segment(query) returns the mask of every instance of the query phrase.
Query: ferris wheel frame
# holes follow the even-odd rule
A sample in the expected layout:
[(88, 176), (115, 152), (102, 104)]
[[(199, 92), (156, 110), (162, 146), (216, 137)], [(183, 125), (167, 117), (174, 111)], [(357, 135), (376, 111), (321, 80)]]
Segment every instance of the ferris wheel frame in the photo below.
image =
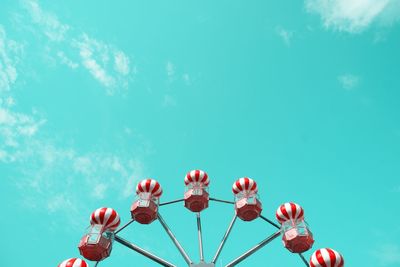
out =
[[(186, 252), (158, 210), (157, 218), (160, 223), (176, 247), (187, 264), (188, 267), (214, 267), (230, 235), (232, 229), (238, 217), (236, 211), (226, 230), (214, 256), (210, 263), (205, 262), (203, 249), (203, 245), (201, 221), (201, 212), (195, 212), (196, 216), (198, 237), (198, 242), (200, 259), (200, 263), (195, 263)], [(177, 266), (158, 256), (146, 250), (123, 238), (118, 235), (118, 234), (132, 224), (136, 220), (132, 219), (130, 221), (114, 232), (113, 239), (120, 244), (140, 254), (162, 266), (169, 267), (177, 267)], [(277, 231), (269, 236), (228, 263), (225, 267), (232, 267), (240, 263), (271, 242), (282, 234), (281, 227), (266, 217), (260, 214), (259, 218), (278, 229)], [(161, 203), (160, 202), (159, 207), (177, 203), (184, 202), (184, 198)], [(212, 201), (232, 205), (236, 204), (234, 202), (210, 197), (209, 200)], [(311, 267), (302, 253), (298, 253), (301, 260), (307, 267)], [(100, 261), (97, 261), (93, 267), (98, 267)]]

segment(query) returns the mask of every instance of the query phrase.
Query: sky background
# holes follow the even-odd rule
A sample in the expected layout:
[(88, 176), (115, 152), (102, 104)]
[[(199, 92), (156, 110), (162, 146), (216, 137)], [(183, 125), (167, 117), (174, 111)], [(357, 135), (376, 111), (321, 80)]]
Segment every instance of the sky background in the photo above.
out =
[[(120, 213), (123, 223), (128, 222), (136, 183), (143, 178), (156, 178), (165, 189), (161, 202), (183, 197), (183, 176), (192, 169), (203, 169), (210, 175), (210, 195), (223, 199), (232, 200), (231, 184), (239, 177), (248, 176), (257, 180), (265, 216), (274, 220), (275, 209), (283, 203), (291, 200), (302, 205), (316, 240), (314, 248), (304, 254), (308, 258), (316, 248), (331, 247), (344, 254), (346, 266), (383, 267), (400, 266), (400, 227), (399, 223), (400, 183), (400, 0), (345, 0), (265, 1), (221, 0), (189, 1), (21, 0), (0, 0), (0, 198), (3, 204), (1, 258), (4, 266), (56, 266), (65, 259), (79, 256), (77, 245), (89, 222), (89, 214), (98, 207), (112, 207)], [(133, 224), (120, 235), (181, 267), (186, 265), (157, 221), (148, 226)], [(276, 230), (269, 225), (258, 220), (246, 223), (238, 220), (217, 266), (223, 266)], [(177, 204), (160, 208), (160, 212), (191, 257), (198, 261), (195, 215)], [(206, 259), (211, 259), (233, 215), (233, 207), (212, 202), (209, 208), (202, 213)], [(286, 251), (278, 239), (239, 265), (286, 267), (304, 266), (298, 256)], [(156, 266), (153, 262), (115, 243), (112, 256), (101, 263), (99, 267)]]

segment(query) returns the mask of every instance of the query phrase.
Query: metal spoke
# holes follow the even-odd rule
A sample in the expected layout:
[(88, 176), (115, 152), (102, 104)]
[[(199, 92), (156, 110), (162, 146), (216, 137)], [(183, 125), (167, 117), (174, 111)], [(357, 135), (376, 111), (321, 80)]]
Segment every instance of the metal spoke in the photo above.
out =
[(199, 245), (200, 261), (203, 262), (204, 260), (203, 246), (202, 237), (201, 220), (200, 216), (200, 212), (197, 212), (196, 216), (197, 218), (198, 237)]
[(233, 226), (237, 218), (236, 212), (230, 223), (224, 235), (220, 244), (212, 261), (212, 263), (214, 263), (215, 264), (225, 244), (225, 243), (229, 236)]
[(115, 234), (117, 234), (123, 230), (132, 223), (134, 222), (134, 219), (131, 219), (130, 221), (116, 231), (115, 230)]
[(168, 202), (160, 203), (159, 206), (162, 206), (176, 203), (184, 201), (184, 199), (179, 199), (177, 200), (170, 201)]
[(222, 200), (214, 198), (211, 198), (210, 196), (209, 200), (217, 202), (225, 203), (230, 204), (235, 204), (235, 202), (231, 201)]
[(158, 212), (158, 219), (165, 230), (170, 237), (173, 242), (189, 266), (192, 264), (193, 264), (193, 262), (180, 244), (164, 220), (160, 214)]
[(308, 262), (305, 258), (303, 254), (299, 253), (299, 255), (300, 257), (307, 267), (309, 267), (309, 263)]
[(247, 258), (273, 240), (279, 236), (280, 236), (281, 232), (279, 231), (264, 240), (246, 252), (231, 262), (227, 265), (224, 267), (230, 267), (234, 266)]
[(116, 235), (115, 236), (115, 241), (116, 241), (125, 246), (135, 251), (152, 260), (158, 263), (163, 266), (170, 267), (177, 267), (177, 266), (172, 264), (157, 256), (135, 245), (120, 237)]
[(278, 229), (282, 228), (277, 224), (267, 218), (262, 215), (260, 215), (260, 218), (272, 225)]

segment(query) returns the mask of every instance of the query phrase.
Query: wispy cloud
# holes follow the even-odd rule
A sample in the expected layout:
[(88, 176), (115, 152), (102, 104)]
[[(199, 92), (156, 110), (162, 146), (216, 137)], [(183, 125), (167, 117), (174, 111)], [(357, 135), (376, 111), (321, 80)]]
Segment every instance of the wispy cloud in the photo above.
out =
[(163, 107), (169, 107), (176, 106), (176, 101), (174, 97), (168, 94), (166, 94), (165, 96), (164, 94), (163, 104), (162, 102)]
[[(33, 211), (53, 213), (59, 213), (61, 217), (69, 220), (72, 225), (77, 225), (74, 218), (86, 218), (88, 210), (97, 205), (98, 200), (103, 200), (119, 198), (123, 201), (134, 195), (135, 186), (138, 180), (143, 178), (144, 167), (141, 160), (111, 153), (98, 152), (81, 153), (69, 147), (60, 147), (47, 140), (37, 138), (29, 143), (21, 152), (24, 156), (23, 160), (13, 163), (21, 172), (15, 182), (21, 194), (21, 202), (24, 207)], [(85, 202), (81, 202), (84, 195)]]
[(291, 40), (293, 36), (293, 32), (288, 30), (284, 28), (279, 26), (280, 27), (276, 27), (276, 32), (282, 39), (286, 46), (290, 46), (291, 44)]
[(305, 0), (306, 7), (309, 12), (319, 14), (325, 27), (330, 29), (352, 33), (357, 33), (361, 32), (370, 26), (374, 22), (379, 20), (387, 23), (392, 22), (400, 17), (400, 6), (398, 0)]
[(385, 244), (380, 246), (376, 249), (376, 250), (372, 252), (372, 254), (378, 261), (380, 266), (396, 266), (400, 265), (400, 246), (397, 244)]
[(4, 27), (0, 24), (0, 92), (10, 90), (11, 86), (15, 83), (17, 79), (17, 75), (16, 66), (20, 60), (21, 55), (23, 51), (23, 46), (15, 41), (8, 39)]
[(182, 75), (182, 78), (186, 85), (191, 85), (192, 81), (192, 80), (189, 74), (187, 73), (186, 73)]
[(352, 90), (356, 88), (358, 86), (360, 81), (360, 77), (352, 74), (343, 74), (345, 75), (340, 75), (338, 78), (338, 80), (342, 87), (347, 90)]
[(17, 68), (17, 63), (21, 60), (22, 52), (22, 45), (13, 40), (9, 40), (6, 35), (5, 29), (0, 24), (0, 161), (5, 162), (15, 162), (19, 157), (19, 153), (21, 153), (21, 147), (23, 147), (34, 137), (38, 130), (46, 121), (42, 118), (34, 111), (30, 114), (21, 113), (15, 110), (15, 101), (11, 94), (11, 88), (17, 80), (18, 75)]
[(60, 59), (61, 63), (67, 66), (72, 69), (75, 69), (79, 67), (79, 64), (75, 62), (74, 62), (69, 58), (67, 57), (63, 51), (58, 51), (57, 54), (58, 58)]
[(167, 61), (166, 66), (165, 64), (165, 68), (167, 76), (169, 82), (173, 82), (175, 79), (175, 75), (176, 69), (175, 71), (175, 66), (171, 61)]
[[(19, 23), (32, 23), (37, 26), (36, 32), (43, 34), (49, 39), (48, 51), (44, 51), (47, 57), (51, 57), (56, 60), (72, 69), (76, 69), (81, 66), (91, 74), (100, 84), (106, 88), (106, 92), (110, 95), (114, 94), (120, 88), (127, 90), (131, 74), (135, 74), (135, 72), (131, 72), (131, 61), (125, 53), (114, 46), (92, 37), (84, 31), (77, 30), (68, 24), (61, 22), (59, 18), (53, 13), (43, 10), (37, 0), (23, 0), (22, 5), (31, 18), (30, 22), (23, 21)], [(58, 51), (55, 54), (50, 53), (54, 50)], [(80, 60), (81, 65), (75, 61)]]
[(57, 16), (52, 13), (43, 10), (37, 1), (28, 0), (24, 0), (20, 2), (22, 3), (22, 7), (26, 9), (31, 16), (33, 23), (38, 24), (42, 29), (44, 34), (52, 41), (58, 42), (62, 41), (66, 38), (66, 34), (70, 27), (69, 25), (61, 23), (57, 17)]

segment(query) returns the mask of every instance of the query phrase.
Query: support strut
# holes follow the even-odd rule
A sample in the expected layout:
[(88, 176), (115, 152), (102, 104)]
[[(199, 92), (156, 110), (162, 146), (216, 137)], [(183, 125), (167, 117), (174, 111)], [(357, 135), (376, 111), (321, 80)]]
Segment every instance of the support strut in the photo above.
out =
[(134, 222), (134, 219), (131, 219), (130, 221), (116, 231), (115, 230), (115, 234), (117, 234), (123, 230), (132, 223)]
[(224, 235), (220, 244), (212, 261), (212, 263), (214, 263), (215, 264), (225, 244), (225, 243), (229, 236), (233, 226), (237, 218), (236, 212), (230, 223)]
[(160, 203), (159, 206), (162, 206), (176, 203), (184, 201), (184, 199), (179, 199), (177, 200), (170, 201), (168, 202)]
[(165, 230), (177, 248), (181, 254), (188, 265), (190, 266), (193, 262), (183, 248), (170, 229), (160, 214), (158, 212), (158, 219)]
[(267, 218), (262, 215), (259, 216), (259, 217), (273, 226), (278, 229), (282, 228), (277, 224)]
[(232, 267), (244, 260), (263, 247), (267, 244), (269, 243), (276, 238), (281, 235), (281, 232), (279, 231), (262, 241), (258, 244), (240, 256), (231, 262), (227, 265), (224, 267)]
[(299, 253), (299, 255), (300, 257), (307, 267), (309, 267), (309, 263), (308, 262), (305, 258), (303, 254)]
[(198, 237), (199, 246), (200, 260), (202, 262), (204, 261), (203, 244), (202, 240), (202, 236), (201, 221), (200, 212), (197, 212), (196, 216), (197, 218)]
[(168, 267), (177, 267), (177, 266), (172, 264), (157, 256), (139, 247), (116, 235), (115, 234), (114, 240), (127, 247), (135, 251), (152, 260), (163, 266)]
[(208, 199), (212, 201), (219, 202), (229, 204), (235, 204), (235, 202), (231, 201), (222, 200), (214, 198), (209, 197), (211, 198)]

